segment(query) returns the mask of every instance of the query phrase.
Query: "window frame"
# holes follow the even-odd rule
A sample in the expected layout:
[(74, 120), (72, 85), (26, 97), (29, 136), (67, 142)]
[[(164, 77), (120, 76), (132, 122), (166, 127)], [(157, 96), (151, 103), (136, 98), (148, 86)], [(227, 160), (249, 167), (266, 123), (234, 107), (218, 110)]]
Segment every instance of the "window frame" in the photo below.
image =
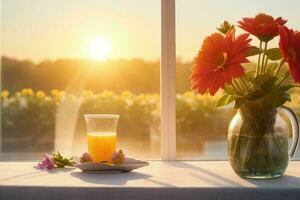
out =
[(175, 0), (161, 0), (161, 60), (160, 73), (161, 81), (160, 85), (161, 107), (161, 160), (176, 160), (176, 40), (175, 17)]

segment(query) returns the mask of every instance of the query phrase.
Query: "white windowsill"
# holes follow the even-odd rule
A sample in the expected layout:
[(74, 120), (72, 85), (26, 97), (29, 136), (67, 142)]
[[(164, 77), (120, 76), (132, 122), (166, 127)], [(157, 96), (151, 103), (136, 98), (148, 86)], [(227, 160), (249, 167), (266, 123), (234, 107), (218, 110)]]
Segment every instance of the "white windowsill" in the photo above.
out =
[(284, 176), (278, 179), (266, 180), (249, 180), (239, 178), (231, 169), (228, 162), (224, 161), (201, 161), (195, 162), (172, 161), (168, 162), (158, 161), (151, 161), (150, 166), (139, 169), (130, 173), (92, 174), (84, 174), (80, 170), (71, 168), (50, 170), (51, 171), (42, 171), (32, 168), (37, 163), (29, 162), (0, 162), (0, 199), (32, 199), (30, 200), (41, 199), (45, 200), (52, 199), (65, 199), (72, 198), (72, 200), (83, 199), (105, 199), (109, 200), (120, 199), (173, 199), (171, 200), (182, 199), (190, 200), (197, 199), (251, 199), (255, 198), (262, 199), (300, 199), (300, 161), (290, 162), (289, 166)]

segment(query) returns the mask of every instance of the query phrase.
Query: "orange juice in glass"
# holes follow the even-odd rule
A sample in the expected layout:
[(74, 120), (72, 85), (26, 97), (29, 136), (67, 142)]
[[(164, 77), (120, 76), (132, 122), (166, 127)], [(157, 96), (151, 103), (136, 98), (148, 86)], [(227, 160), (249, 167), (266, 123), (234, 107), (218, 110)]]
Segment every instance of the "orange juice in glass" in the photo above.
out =
[(112, 161), (112, 156), (116, 148), (116, 141), (117, 133), (116, 133), (119, 115), (109, 114), (85, 114), (84, 116), (86, 121), (87, 129), (88, 152), (92, 158), (94, 162), (103, 162), (105, 161), (111, 163)]

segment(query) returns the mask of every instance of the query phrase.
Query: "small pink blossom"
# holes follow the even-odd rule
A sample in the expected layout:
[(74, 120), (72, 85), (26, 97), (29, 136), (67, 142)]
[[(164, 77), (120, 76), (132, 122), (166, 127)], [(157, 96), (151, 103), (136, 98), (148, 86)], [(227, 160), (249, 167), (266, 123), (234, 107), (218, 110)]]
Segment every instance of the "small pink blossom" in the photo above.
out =
[(80, 158), (80, 162), (83, 163), (88, 162), (92, 162), (92, 158), (86, 151), (85, 154), (84, 152)]
[(117, 158), (118, 154), (117, 150), (116, 152), (115, 150), (112, 156), (112, 158), (113, 160)]
[(42, 170), (47, 169), (51, 169), (55, 168), (55, 164), (53, 160), (52, 156), (48, 155), (49, 154), (44, 154), (44, 160), (43, 158), (42, 162), (38, 163), (36, 167), (38, 169)]
[(115, 151), (112, 156), (112, 160), (113, 164), (121, 165), (124, 161), (125, 157), (125, 155), (122, 150), (117, 151), (119, 152)]

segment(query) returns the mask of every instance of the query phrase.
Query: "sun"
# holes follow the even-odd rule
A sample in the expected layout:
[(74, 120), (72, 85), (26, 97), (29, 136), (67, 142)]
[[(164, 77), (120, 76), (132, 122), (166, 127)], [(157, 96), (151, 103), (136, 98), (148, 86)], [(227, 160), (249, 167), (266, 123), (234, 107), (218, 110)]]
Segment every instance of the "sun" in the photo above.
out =
[(112, 51), (112, 47), (110, 42), (107, 39), (103, 38), (97, 38), (93, 40), (92, 39), (88, 46), (88, 57), (95, 60), (102, 60), (107, 59), (110, 55)]

